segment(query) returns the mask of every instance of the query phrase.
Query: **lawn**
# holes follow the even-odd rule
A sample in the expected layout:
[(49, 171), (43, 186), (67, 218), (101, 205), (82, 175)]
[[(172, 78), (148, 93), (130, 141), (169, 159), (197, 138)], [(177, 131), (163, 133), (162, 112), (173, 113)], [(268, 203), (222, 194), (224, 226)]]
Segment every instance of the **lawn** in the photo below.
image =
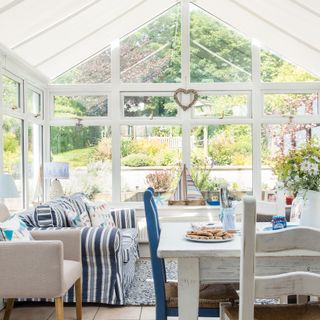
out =
[(76, 149), (69, 151), (64, 152), (62, 153), (54, 154), (53, 157), (52, 161), (57, 162), (65, 162), (69, 163), (70, 167), (76, 168), (75, 167), (87, 166), (87, 165), (95, 152), (95, 147), (88, 147), (86, 148)]

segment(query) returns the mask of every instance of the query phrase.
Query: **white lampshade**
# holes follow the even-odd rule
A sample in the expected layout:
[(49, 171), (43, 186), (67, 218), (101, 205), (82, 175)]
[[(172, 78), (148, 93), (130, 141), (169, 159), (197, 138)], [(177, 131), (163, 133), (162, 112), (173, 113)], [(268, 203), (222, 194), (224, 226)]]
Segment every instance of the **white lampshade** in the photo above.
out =
[(7, 173), (4, 173), (0, 175), (0, 199), (9, 198), (15, 198), (19, 197), (19, 194), (16, 185), (12, 176)]
[(44, 177), (47, 179), (68, 179), (69, 177), (69, 165), (68, 163), (60, 162), (49, 162), (44, 164)]

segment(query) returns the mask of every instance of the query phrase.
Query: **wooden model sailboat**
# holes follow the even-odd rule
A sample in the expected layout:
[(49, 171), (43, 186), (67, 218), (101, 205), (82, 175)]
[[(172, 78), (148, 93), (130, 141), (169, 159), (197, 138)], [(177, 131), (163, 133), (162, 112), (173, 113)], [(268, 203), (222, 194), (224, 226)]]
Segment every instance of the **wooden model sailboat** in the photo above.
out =
[(196, 186), (189, 173), (185, 165), (184, 165), (181, 173), (179, 181), (177, 187), (175, 191), (170, 198), (168, 202), (169, 205), (205, 205), (205, 201), (200, 191)]

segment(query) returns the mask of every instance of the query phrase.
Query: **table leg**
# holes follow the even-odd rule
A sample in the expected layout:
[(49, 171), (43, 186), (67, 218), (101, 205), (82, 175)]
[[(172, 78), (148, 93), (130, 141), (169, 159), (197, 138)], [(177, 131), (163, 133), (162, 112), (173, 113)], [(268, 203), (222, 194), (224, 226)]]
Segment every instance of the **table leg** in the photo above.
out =
[(179, 319), (184, 320), (194, 320), (198, 319), (199, 297), (200, 280), (199, 271), (199, 258), (178, 258), (178, 297), (179, 315)]

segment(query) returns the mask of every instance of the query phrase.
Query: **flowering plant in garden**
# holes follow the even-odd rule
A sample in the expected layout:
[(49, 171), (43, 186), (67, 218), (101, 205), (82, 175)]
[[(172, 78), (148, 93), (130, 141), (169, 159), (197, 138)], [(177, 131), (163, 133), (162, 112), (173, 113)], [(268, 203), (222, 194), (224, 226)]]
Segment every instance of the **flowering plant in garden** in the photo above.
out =
[(296, 195), (300, 191), (305, 191), (309, 190), (316, 191), (320, 191), (320, 147), (319, 142), (314, 139), (299, 147), (291, 150), (285, 155), (283, 153), (279, 153), (274, 159), (273, 164), (273, 171), (277, 177), (279, 182), (289, 191)]

